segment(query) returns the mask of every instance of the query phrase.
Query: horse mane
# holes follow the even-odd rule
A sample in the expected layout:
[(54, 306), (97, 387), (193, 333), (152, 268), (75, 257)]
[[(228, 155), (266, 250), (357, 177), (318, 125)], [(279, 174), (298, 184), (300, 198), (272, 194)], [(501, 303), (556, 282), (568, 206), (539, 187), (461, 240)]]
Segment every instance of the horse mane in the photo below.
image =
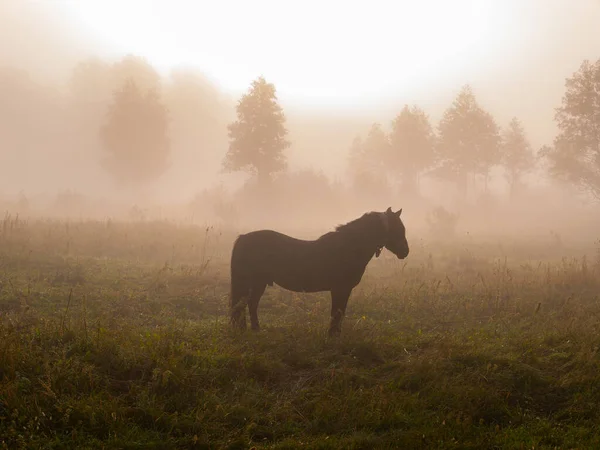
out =
[(347, 223), (339, 225), (335, 227), (335, 233), (351, 233), (353, 234), (357, 232), (362, 233), (366, 231), (370, 231), (373, 229), (373, 225), (378, 222), (374, 220), (379, 213), (372, 211), (362, 215), (362, 216)]

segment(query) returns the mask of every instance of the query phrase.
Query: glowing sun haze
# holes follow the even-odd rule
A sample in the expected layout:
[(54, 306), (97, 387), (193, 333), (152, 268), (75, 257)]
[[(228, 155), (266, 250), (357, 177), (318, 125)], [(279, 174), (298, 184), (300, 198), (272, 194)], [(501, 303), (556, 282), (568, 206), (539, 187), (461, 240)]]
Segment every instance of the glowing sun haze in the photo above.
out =
[(82, 0), (62, 3), (66, 13), (82, 30), (92, 34), (114, 56), (130, 53), (144, 56), (163, 73), (177, 66), (192, 66), (204, 71), (232, 94), (246, 90), (253, 79), (260, 75), (275, 83), (281, 98), (298, 102), (335, 103), (353, 102), (360, 98), (408, 91), (444, 78), (473, 71), (486, 52), (509, 51), (518, 40), (518, 23), (512, 14), (515, 0), (425, 0), (413, 1), (394, 0), (334, 1), (312, 0), (290, 1), (275, 0), (163, 1), (135, 0)]

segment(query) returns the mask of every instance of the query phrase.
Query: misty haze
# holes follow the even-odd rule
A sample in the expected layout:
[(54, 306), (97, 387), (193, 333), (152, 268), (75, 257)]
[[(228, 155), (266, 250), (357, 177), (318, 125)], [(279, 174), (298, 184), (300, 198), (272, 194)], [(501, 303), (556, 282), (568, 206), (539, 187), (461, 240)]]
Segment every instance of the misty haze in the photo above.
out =
[(599, 0), (315, 1), (68, 1), (0, 1), (0, 386), (0, 448), (600, 448), (598, 401), (600, 376), (600, 4)]

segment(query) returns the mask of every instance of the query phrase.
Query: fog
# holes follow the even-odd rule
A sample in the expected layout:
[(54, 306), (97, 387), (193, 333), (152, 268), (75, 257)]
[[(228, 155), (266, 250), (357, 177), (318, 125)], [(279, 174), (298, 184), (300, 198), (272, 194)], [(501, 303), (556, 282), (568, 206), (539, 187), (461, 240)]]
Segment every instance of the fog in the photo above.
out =
[[(379, 123), (387, 134), (404, 105), (418, 105), (428, 116), (434, 131), (465, 84), (470, 85), (480, 106), (489, 112), (501, 129), (505, 129), (513, 116), (519, 119), (534, 152), (552, 143), (557, 131), (554, 115), (565, 93), (565, 79), (573, 75), (585, 59), (596, 61), (600, 56), (600, 3), (596, 0), (514, 2), (511, 15), (498, 23), (505, 31), (514, 27), (514, 36), (504, 43), (499, 38), (471, 55), (453, 55), (447, 62), (447, 71), (425, 71), (409, 83), (359, 96), (348, 94), (348, 101), (332, 99), (312, 102), (302, 98), (288, 81), (281, 89), (265, 69), (266, 81), (273, 82), (286, 118), (290, 147), (285, 150), (287, 168), (276, 175), (269, 191), (255, 189), (252, 176), (243, 172), (229, 174), (221, 169), (229, 145), (227, 125), (236, 120), (236, 104), (260, 72), (248, 76), (244, 90), (226, 85), (199, 54), (169, 66), (136, 49), (118, 48), (108, 25), (103, 36), (89, 30), (59, 3), (9, 0), (0, 3), (0, 207), (11, 214), (78, 218), (167, 219), (197, 223), (221, 223), (244, 231), (256, 227), (280, 228), (311, 237), (370, 210), (404, 207), (404, 218), (409, 234), (444, 233), (433, 225), (436, 207), (457, 215), (457, 233), (530, 235), (537, 236), (560, 232), (578, 239), (594, 240), (599, 216), (597, 200), (574, 187), (551, 178), (542, 159), (525, 177), (521, 192), (512, 198), (501, 167), (493, 166), (486, 181), (470, 180), (467, 195), (462, 196), (452, 183), (424, 173), (419, 179), (419, 192), (409, 192), (383, 165), (373, 169), (369, 183), (361, 185), (353, 176), (349, 156), (355, 137), (366, 138), (373, 123)], [(115, 93), (130, 77), (143, 89), (155, 88), (170, 117), (168, 169), (152, 180), (135, 183), (118, 183), (103, 164), (103, 145), (100, 135)], [(379, 49), (377, 54), (392, 57), (411, 41)], [(173, 17), (186, 16), (186, 3), (174, 3)], [(335, 41), (341, 55), (352, 55), (343, 42)], [(339, 64), (365, 65), (359, 58)], [(336, 24), (328, 24), (333, 37)], [(455, 58), (469, 62), (454, 65)], [(314, 67), (325, 73), (327, 67)], [(369, 57), (366, 64), (377, 64)]]

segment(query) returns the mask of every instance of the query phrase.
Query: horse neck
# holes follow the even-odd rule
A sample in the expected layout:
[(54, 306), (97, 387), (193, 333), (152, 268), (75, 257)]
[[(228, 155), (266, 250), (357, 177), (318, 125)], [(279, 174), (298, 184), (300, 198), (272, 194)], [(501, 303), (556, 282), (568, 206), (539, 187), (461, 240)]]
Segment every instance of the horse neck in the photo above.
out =
[(344, 236), (346, 245), (350, 247), (356, 248), (357, 251), (370, 259), (377, 251), (383, 247), (380, 236), (374, 231), (366, 229), (349, 231), (348, 231), (346, 236)]

